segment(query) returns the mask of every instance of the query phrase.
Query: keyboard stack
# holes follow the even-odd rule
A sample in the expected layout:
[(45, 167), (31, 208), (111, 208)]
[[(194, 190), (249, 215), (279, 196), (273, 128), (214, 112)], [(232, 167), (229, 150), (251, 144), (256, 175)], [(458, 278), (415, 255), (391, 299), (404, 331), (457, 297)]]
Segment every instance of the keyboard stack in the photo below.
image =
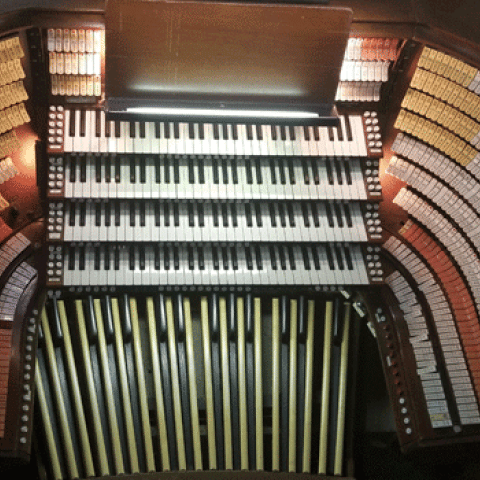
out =
[(47, 237), (49, 242), (47, 286), (80, 292), (98, 287), (113, 290), (134, 286), (200, 290), (226, 286), (244, 289), (292, 286), (313, 291), (351, 285), (382, 284), (383, 270), (378, 256), (382, 233), (378, 211), (381, 189), (378, 178), (378, 159), (382, 146), (378, 117), (374, 111), (362, 115), (341, 115), (338, 127), (298, 127), (292, 126), (109, 121), (103, 111), (52, 106), (50, 110), (50, 128), (47, 191), (49, 210)]

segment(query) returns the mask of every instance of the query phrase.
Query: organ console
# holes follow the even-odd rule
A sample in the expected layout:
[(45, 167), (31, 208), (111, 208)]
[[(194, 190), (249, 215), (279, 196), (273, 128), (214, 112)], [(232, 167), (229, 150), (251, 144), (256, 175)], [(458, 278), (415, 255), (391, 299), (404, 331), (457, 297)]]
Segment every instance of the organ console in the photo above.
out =
[[(463, 479), (478, 460), (465, 456), (480, 440), (480, 246), (479, 242), (480, 86), (480, 40), (460, 7), (447, 18), (445, 6), (434, 13), (429, 0), (405, 2), (333, 1), (328, 5), (193, 2), (85, 1), (74, 6), (25, 4), (0, 9), (0, 470), (46, 479), (130, 476), (134, 478), (304, 478), (392, 478), (376, 474), (361, 443), (374, 429), (365, 418), (372, 414), (404, 456), (394, 464), (400, 475), (410, 460), (435, 473), (435, 453), (452, 470), (460, 458), (463, 470), (450, 476)], [(388, 416), (371, 398), (377, 394), (388, 399)], [(381, 379), (367, 369), (369, 360), (382, 366)], [(378, 349), (367, 349), (372, 336)], [(387, 462), (385, 454), (372, 463)]]

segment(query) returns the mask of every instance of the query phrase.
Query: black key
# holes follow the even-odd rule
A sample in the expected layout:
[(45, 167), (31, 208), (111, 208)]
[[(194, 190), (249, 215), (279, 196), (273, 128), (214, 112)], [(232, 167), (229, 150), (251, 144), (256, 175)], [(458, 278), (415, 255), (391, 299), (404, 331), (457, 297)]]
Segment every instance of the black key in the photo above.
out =
[(293, 247), (289, 245), (289, 246), (285, 247), (287, 248), (288, 257), (290, 264), (291, 271), (292, 270), (296, 270), (296, 266), (295, 257), (293, 249)]
[(301, 206), (304, 223), (305, 227), (308, 228), (310, 227), (310, 221), (309, 216), (308, 205), (304, 203), (302, 203)]
[(190, 184), (194, 184), (195, 183), (194, 166), (193, 159), (190, 158), (188, 161), (188, 168), (189, 182)]
[(133, 139), (134, 138), (136, 137), (136, 133), (135, 122), (129, 122), (129, 137)]
[(74, 202), (70, 202), (69, 207), (69, 226), (75, 226), (76, 216), (76, 205)]
[(174, 268), (175, 270), (179, 270), (180, 268), (180, 262), (179, 247), (176, 245), (174, 245), (173, 248), (173, 254)]
[(84, 109), (80, 110), (80, 135), (81, 137), (85, 137), (86, 135), (86, 113)]
[(285, 252), (283, 246), (278, 245), (279, 258), (281, 267), (281, 269), (285, 271), (287, 268)]
[(229, 139), (228, 130), (228, 125), (226, 124), (222, 124), (222, 135), (224, 140), (228, 140)]
[(120, 207), (120, 203), (118, 202), (114, 204), (115, 212), (115, 226), (118, 227), (120, 226), (121, 220)]
[(333, 185), (334, 183), (334, 181), (332, 167), (330, 159), (326, 158), (328, 159), (325, 159), (326, 168), (327, 172), (327, 176), (329, 185)]
[(251, 160), (247, 159), (246, 161), (245, 159), (246, 176), (247, 180), (247, 184), (251, 185), (252, 183), (253, 185), (253, 175), (251, 163)]
[(228, 177), (227, 162), (224, 158), (221, 162), (222, 168), (222, 180), (225, 185), (229, 183), (228, 181)]
[(296, 136), (295, 131), (293, 126), (289, 126), (289, 133), (290, 139), (291, 141), (295, 141), (296, 140)]
[(118, 247), (115, 247), (114, 250), (114, 269), (117, 271), (119, 271), (120, 263), (120, 252)]
[(290, 227), (294, 227), (296, 226), (295, 217), (293, 210), (293, 206), (291, 202), (287, 202), (286, 207), (289, 220)]
[(325, 248), (327, 256), (327, 260), (329, 265), (330, 270), (334, 270), (335, 268), (335, 266), (329, 244), (325, 244)]
[(179, 127), (179, 123), (175, 123), (173, 124), (174, 128), (174, 137), (175, 139), (179, 139), (180, 137)]
[(275, 141), (277, 140), (277, 136), (276, 127), (275, 125), (271, 125), (270, 127), (271, 137), (273, 141)]
[(156, 227), (160, 227), (160, 219), (161, 215), (160, 210), (160, 203), (158, 202), (154, 202), (154, 207), (155, 225)]
[(311, 205), (312, 212), (312, 216), (314, 223), (315, 228), (319, 228), (320, 227), (320, 223), (318, 210), (317, 205), (315, 202), (312, 202)]
[(198, 203), (200, 204), (197, 204), (198, 218), (198, 223), (200, 227), (204, 227), (205, 225), (205, 219), (204, 212), (204, 208), (202, 203)]
[(84, 227), (86, 223), (86, 204), (85, 202), (81, 202), (79, 205), (80, 213), (80, 221), (79, 225), (82, 227)]
[(309, 270), (311, 269), (309, 256), (308, 254), (308, 250), (306, 246), (302, 245), (301, 247), (303, 260), (304, 262), (304, 266), (305, 270)]
[(341, 346), (343, 334), (343, 314), (341, 302), (339, 297), (335, 297), (334, 302), (333, 311), (334, 315), (333, 320), (333, 326), (332, 331), (333, 343), (337, 346)]
[(269, 203), (269, 210), (271, 222), (272, 227), (276, 228), (277, 226), (276, 217), (275, 208), (273, 203)]
[(320, 262), (316, 246), (314, 244), (311, 251), (315, 269), (317, 271), (321, 269)]
[(188, 126), (188, 135), (191, 140), (195, 139), (195, 130), (194, 125), (193, 123), (189, 123)]
[(213, 131), (215, 141), (220, 139), (219, 130), (219, 125), (217, 124), (213, 124)]
[(106, 138), (110, 138), (111, 136), (111, 124), (109, 120), (107, 119), (105, 119), (105, 136)]
[(115, 164), (115, 181), (116, 183), (120, 183), (121, 179), (121, 171), (120, 167), (121, 163), (125, 162), (126, 161), (125, 157), (121, 157), (120, 161), (116, 161)]
[(330, 202), (326, 202), (325, 205), (326, 212), (327, 214), (327, 218), (328, 224), (330, 228), (334, 228), (334, 223), (333, 216), (331, 208)]
[(194, 262), (194, 253), (193, 248), (190, 244), (187, 248), (188, 254), (188, 266), (189, 270), (194, 270), (195, 267)]
[(297, 184), (296, 183), (295, 172), (293, 162), (289, 161), (290, 162), (287, 162), (289, 177), (289, 181), (291, 185)]
[(286, 228), (286, 221), (285, 208), (283, 203), (279, 203), (277, 204), (279, 213), (281, 227), (284, 228)]
[(70, 246), (66, 247), (68, 248), (68, 270), (73, 270), (75, 269), (76, 251), (75, 247), (70, 245)]
[(106, 246), (103, 247), (104, 261), (104, 270), (108, 271), (109, 269), (110, 271), (110, 249)]
[(179, 205), (178, 203), (174, 203), (173, 207), (174, 213), (174, 225), (175, 227), (179, 227), (179, 221), (180, 217), (179, 212)]
[(302, 169), (304, 178), (304, 182), (307, 186), (308, 185), (310, 184), (310, 174), (308, 168), (308, 164), (306, 159), (301, 159)]
[(280, 125), (282, 126), (279, 127), (280, 131), (281, 139), (282, 141), (286, 141), (287, 137), (286, 134), (286, 130), (285, 126)]
[(348, 114), (344, 116), (345, 124), (347, 139), (350, 143), (351, 142), (353, 141), (353, 137), (351, 125)]
[(140, 138), (144, 139), (145, 137), (145, 122), (139, 122), (139, 128)]
[(320, 183), (320, 176), (318, 166), (316, 159), (311, 158), (309, 162), (313, 173), (313, 180), (315, 185), (319, 185)]
[(218, 207), (216, 203), (212, 203), (212, 211), (213, 221), (214, 227), (218, 227), (219, 225), (218, 211)]
[(189, 220), (189, 225), (190, 227), (194, 227), (195, 225), (195, 218), (193, 206), (193, 203), (189, 203), (187, 204)]
[(238, 218), (237, 214), (236, 205), (235, 203), (231, 203), (231, 208), (232, 224), (234, 228), (237, 228), (238, 226)]
[(247, 139), (249, 140), (253, 140), (253, 131), (251, 123), (246, 125)]
[(338, 225), (341, 228), (343, 228), (344, 224), (343, 219), (341, 212), (340, 206), (338, 203), (334, 203), (334, 208), (337, 219)]
[(337, 178), (338, 183), (339, 185), (343, 185), (343, 180), (340, 163), (338, 162), (334, 162)]
[(202, 123), (198, 124), (199, 134), (199, 136), (200, 140), (204, 140), (204, 125), (205, 124)]
[(136, 161), (139, 163), (140, 171), (140, 182), (141, 184), (145, 184), (146, 182), (146, 164), (145, 159), (139, 158), (137, 157)]
[(341, 127), (341, 124), (340, 124), (336, 127), (337, 129), (337, 133), (339, 142), (340, 141), (344, 141), (343, 131)]
[(166, 139), (170, 139), (170, 124), (169, 122), (165, 122), (163, 123), (164, 127), (164, 131), (165, 137)]
[(212, 255), (213, 265), (215, 270), (219, 270), (219, 263), (218, 250), (216, 246), (212, 246)]
[(238, 261), (236, 249), (234, 246), (231, 246), (230, 249), (230, 253), (232, 264), (232, 269), (234, 270), (238, 270)]
[(313, 128), (314, 136), (314, 140), (318, 142), (320, 139), (320, 131), (318, 126), (314, 126)]
[(136, 174), (135, 161), (134, 157), (131, 157), (129, 161), (130, 169), (130, 183), (134, 184), (135, 182), (136, 184)]
[(340, 270), (344, 270), (344, 266), (343, 257), (341, 253), (341, 250), (339, 245), (335, 245), (335, 251), (339, 268)]
[(85, 248), (84, 246), (80, 246), (79, 249), (79, 270), (85, 270)]
[(334, 135), (333, 127), (329, 126), (328, 128), (327, 126), (329, 141), (332, 142), (335, 140)]
[(277, 261), (276, 256), (275, 249), (273, 245), (270, 245), (269, 248), (270, 256), (271, 266), (273, 270), (277, 270)]
[(120, 123), (119, 121), (115, 121), (114, 124), (115, 134), (115, 138), (120, 138), (121, 136), (121, 132)]
[(155, 182), (156, 184), (160, 184), (161, 182), (161, 172), (159, 160), (154, 162), (155, 168)]
[(232, 179), (234, 184), (238, 184), (238, 174), (237, 165), (235, 161), (234, 160), (231, 164), (232, 172)]
[(304, 126), (303, 129), (304, 137), (306, 141), (310, 141), (310, 133), (309, 128), (308, 126)]
[(224, 270), (228, 270), (229, 268), (229, 262), (227, 248), (225, 247), (221, 247), (222, 259), (223, 268)]
[(160, 255), (160, 248), (158, 244), (157, 244), (155, 245), (154, 246), (154, 269), (156, 270), (160, 270), (161, 266)]
[(271, 181), (272, 184), (277, 184), (277, 181), (275, 167), (275, 163), (274, 159), (270, 159), (270, 163)]
[(156, 122), (154, 123), (155, 137), (156, 139), (160, 139), (160, 122)]
[(248, 228), (253, 226), (252, 217), (251, 207), (250, 203), (245, 203), (245, 211), (247, 223)]
[(219, 184), (219, 176), (218, 161), (215, 159), (212, 160), (213, 178), (214, 184)]
[(255, 203), (255, 210), (256, 222), (258, 227), (263, 227), (263, 221), (261, 211), (261, 204), (257, 203)]
[(197, 248), (198, 258), (199, 269), (201, 270), (205, 270), (205, 264), (203, 247), (202, 246), (198, 246)]
[(80, 182), (82, 183), (86, 183), (86, 177), (87, 161), (89, 161), (89, 159), (87, 158), (81, 158), (79, 159), (80, 163)]
[(205, 180), (204, 163), (202, 159), (198, 159), (200, 160), (197, 160), (198, 173), (199, 181), (200, 184), (205, 184)]
[(170, 250), (168, 245), (166, 245), (163, 250), (164, 268), (165, 270), (169, 270), (170, 268)]
[(223, 223), (223, 227), (226, 228), (229, 226), (228, 221), (228, 216), (227, 205), (226, 203), (222, 203), (221, 206)]
[(284, 185), (286, 184), (285, 165), (283, 160), (279, 158), (278, 162), (280, 175), (280, 182), (283, 186)]
[(100, 248), (98, 247), (94, 247), (94, 270), (100, 270)]
[(135, 209), (135, 205), (132, 201), (132, 203), (129, 203), (129, 221), (130, 227), (135, 227), (136, 221), (136, 214)]
[(348, 244), (344, 245), (345, 258), (347, 265), (348, 270), (353, 270), (354, 268), (351, 255), (350, 248)]
[(343, 205), (345, 213), (346, 222), (348, 227), (352, 229), (353, 225), (351, 213), (349, 204), (346, 201)]
[(106, 183), (110, 183), (111, 181), (111, 161), (109, 156), (103, 156), (104, 165), (105, 169), (105, 179)]
[(169, 227), (170, 225), (170, 204), (167, 202), (163, 204), (164, 208), (164, 226)]
[(168, 158), (164, 158), (164, 175), (165, 183), (169, 184), (170, 182), (170, 161)]
[(96, 109), (98, 110), (95, 110), (95, 136), (98, 138), (102, 137), (101, 136), (101, 121), (100, 110)]
[(343, 161), (343, 165), (346, 179), (346, 181), (348, 185), (352, 185), (352, 180), (351, 169), (349, 161)]
[(76, 117), (75, 110), (70, 110), (69, 127), (69, 136), (71, 137), (75, 137), (75, 119)]
[(139, 204), (140, 218), (140, 227), (145, 227), (146, 223), (146, 203), (141, 201)]
[(129, 248), (129, 269), (131, 270), (135, 270), (135, 249), (134, 245), (130, 245)]
[(236, 124), (232, 124), (232, 128), (233, 140), (238, 140), (238, 129)]
[(78, 159), (74, 156), (68, 156), (68, 157), (70, 164), (70, 168), (69, 181), (70, 183), (74, 183), (76, 180), (77, 160)]
[(255, 253), (257, 268), (259, 270), (263, 270), (263, 259), (262, 259), (260, 246), (258, 244), (256, 245), (255, 246)]
[(95, 203), (95, 225), (96, 227), (100, 227), (101, 225), (101, 204), (99, 203)]
[(256, 129), (257, 139), (261, 141), (263, 140), (263, 135), (262, 126), (260, 125), (256, 125)]
[(247, 267), (248, 270), (253, 270), (253, 265), (252, 256), (250, 248), (250, 246), (246, 246), (245, 249), (245, 255)]
[(178, 162), (174, 161), (176, 162), (173, 162), (174, 180), (175, 185), (180, 183), (179, 166)]

